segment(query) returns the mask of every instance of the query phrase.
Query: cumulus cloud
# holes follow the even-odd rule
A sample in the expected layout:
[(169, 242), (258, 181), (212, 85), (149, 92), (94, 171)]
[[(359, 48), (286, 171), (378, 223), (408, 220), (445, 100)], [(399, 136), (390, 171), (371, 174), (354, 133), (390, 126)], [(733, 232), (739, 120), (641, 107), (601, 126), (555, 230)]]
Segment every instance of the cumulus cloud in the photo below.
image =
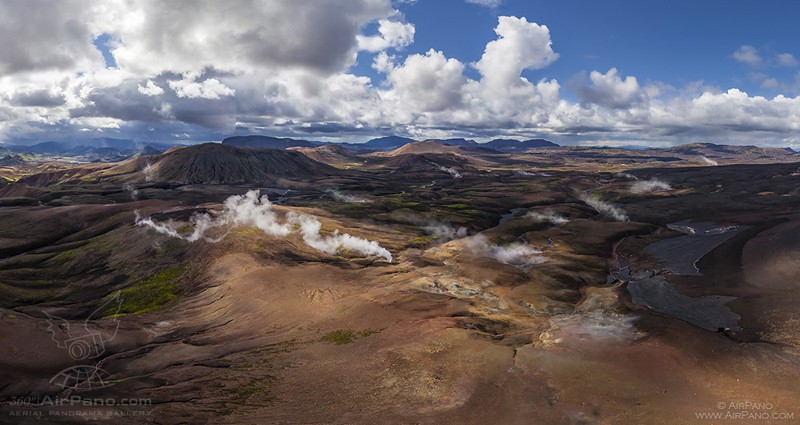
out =
[(488, 43), (480, 60), (475, 64), (475, 68), (481, 73), (482, 79), (492, 86), (506, 88), (520, 84), (522, 71), (526, 69), (540, 69), (545, 67), (556, 60), (559, 55), (553, 51), (548, 27), (532, 22), (528, 22), (526, 18), (519, 18), (511, 16), (501, 16), (495, 29), (498, 39)]
[(104, 68), (105, 62), (99, 51), (93, 46), (92, 41), (94, 32), (89, 23), (76, 16), (79, 11), (89, 9), (90, 2), (78, 0), (66, 0), (55, 3), (45, 0), (32, 0), (23, 2), (5, 1), (0, 3), (0, 39), (5, 40), (0, 47), (0, 75), (7, 76), (13, 74), (27, 72), (58, 71), (71, 72)]
[[(384, 63), (379, 67), (388, 71), (387, 80), (391, 86), (392, 90), (383, 93), (383, 98), (388, 102), (396, 104), (399, 111), (404, 111), (409, 114), (408, 119), (415, 113), (440, 111), (451, 108), (457, 107), (462, 103), (463, 95), (463, 88), (468, 79), (464, 76), (464, 65), (458, 60), (445, 57), (443, 52), (431, 49), (423, 55), (417, 54), (409, 55), (402, 65), (395, 66)], [(386, 56), (379, 56), (383, 61)]]
[(251, 70), (301, 68), (327, 73), (339, 71), (350, 65), (358, 44), (356, 38), (362, 26), (376, 19), (388, 17), (394, 13), (389, 0), (358, 0), (343, 2), (332, 0), (297, 0), (290, 2), (275, 0), (229, 4), (212, 0), (162, 2), (150, 0), (139, 2), (104, 2), (100, 8), (106, 18), (97, 24), (98, 28), (113, 33), (118, 41), (113, 44), (111, 51), (120, 67), (146, 74), (154, 74), (165, 70), (181, 73), (213, 67), (231, 70)]
[(785, 67), (797, 67), (800, 63), (793, 54), (789, 53), (779, 53), (776, 56), (777, 65)]
[(155, 84), (152, 80), (148, 80), (145, 86), (140, 85), (142, 84), (137, 85), (138, 91), (142, 94), (146, 96), (157, 96), (163, 94), (164, 92), (163, 88)]
[[(616, 69), (587, 71), (587, 78), (576, 89), (580, 103), (563, 98), (561, 82), (545, 77), (531, 82), (522, 75), (527, 70), (542, 70), (559, 58), (548, 27), (521, 17), (500, 16), (495, 27), (496, 39), (489, 41), (478, 61), (470, 65), (433, 47), (424, 53), (404, 54), (402, 48), (413, 43), (415, 28), (386, 0), (315, 0), (240, 2), (230, 4), (209, 0), (190, 2), (65, 0), (57, 3), (34, 1), (0, 3), (0, 34), (6, 42), (0, 49), (0, 138), (13, 142), (104, 136), (159, 141), (216, 141), (239, 129), (283, 135), (337, 131), (341, 138), (391, 129), (418, 138), (446, 136), (488, 137), (502, 130), (570, 140), (657, 140), (664, 144), (709, 141), (737, 144), (766, 143), (795, 143), (800, 126), (800, 98), (781, 95), (770, 97), (752, 96), (735, 87), (725, 90), (697, 85), (674, 89), (658, 83), (643, 84), (635, 75), (622, 76)], [(794, 66), (796, 59), (791, 53), (763, 56), (753, 46), (743, 46), (733, 54), (736, 60), (760, 66)], [(359, 52), (377, 52), (371, 65), (380, 73), (377, 78), (352, 74)], [(117, 66), (109, 68), (93, 42), (101, 35)], [(756, 81), (768, 90), (793, 89), (770, 75)], [(376, 27), (374, 35), (363, 32)]]
[(762, 64), (763, 59), (756, 48), (750, 45), (741, 45), (733, 54), (733, 58), (737, 61), (748, 65), (755, 66)]
[(413, 43), (415, 28), (412, 24), (384, 19), (380, 19), (378, 29), (379, 35), (371, 36), (358, 35), (357, 38), (359, 50), (373, 52), (377, 52), (392, 48), (400, 48), (405, 47)]
[(198, 77), (200, 73), (186, 73), (183, 79), (170, 81), (168, 83), (170, 87), (176, 94), (180, 98), (191, 98), (214, 99), (218, 99), (223, 96), (231, 96), (235, 94), (235, 90), (228, 87), (215, 78), (209, 78), (199, 82), (195, 81)]
[(634, 104), (640, 102), (644, 96), (636, 78), (632, 76), (628, 76), (623, 79), (619, 74), (617, 68), (612, 68), (604, 74), (597, 71), (592, 71), (589, 76), (592, 85), (581, 85), (577, 87), (577, 92), (580, 98), (585, 102), (605, 106), (612, 108), (628, 108)]
[[(269, 235), (284, 238), (297, 228), (304, 242), (312, 248), (332, 255), (345, 251), (382, 258), (389, 263), (393, 260), (391, 253), (376, 242), (353, 236), (347, 233), (341, 234), (336, 230), (331, 234), (324, 237), (321, 233), (321, 224), (317, 219), (307, 215), (289, 212), (282, 223), (267, 196), (259, 196), (259, 190), (250, 190), (244, 195), (231, 196), (225, 200), (223, 211), (215, 217), (208, 214), (196, 214), (191, 219), (193, 226), (190, 231), (182, 232), (178, 223), (172, 221), (156, 222), (150, 217), (143, 217), (136, 211), (136, 225), (150, 228), (159, 233), (191, 242), (202, 240), (214, 243), (221, 241), (227, 234), (228, 229), (235, 226), (249, 226), (254, 227)], [(207, 234), (214, 229), (218, 232), (225, 231), (221, 235), (214, 237)]]

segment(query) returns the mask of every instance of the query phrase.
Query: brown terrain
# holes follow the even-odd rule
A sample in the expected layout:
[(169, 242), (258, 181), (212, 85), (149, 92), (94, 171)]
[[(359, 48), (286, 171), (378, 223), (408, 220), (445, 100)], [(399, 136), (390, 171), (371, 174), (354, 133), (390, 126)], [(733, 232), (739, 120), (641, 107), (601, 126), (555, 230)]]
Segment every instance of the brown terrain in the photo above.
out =
[[(10, 165), (1, 168), (0, 211), (0, 423), (227, 424), (612, 424), (795, 423), (800, 417), (800, 241), (800, 156), (788, 151), (696, 145), (664, 150), (541, 147), (516, 153), (422, 141), (380, 154), (358, 154), (341, 147), (262, 149), (213, 144), (186, 147), (117, 163)], [(273, 204), (238, 197), (256, 189)]]

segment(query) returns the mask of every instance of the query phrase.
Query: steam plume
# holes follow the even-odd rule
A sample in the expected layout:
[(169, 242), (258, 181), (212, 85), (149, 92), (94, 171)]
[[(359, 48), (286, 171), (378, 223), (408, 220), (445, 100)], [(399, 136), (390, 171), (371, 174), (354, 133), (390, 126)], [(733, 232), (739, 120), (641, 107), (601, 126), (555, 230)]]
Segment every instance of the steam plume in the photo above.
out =
[(302, 215), (291, 212), (287, 214), (287, 222), (300, 226), (300, 232), (305, 243), (315, 249), (330, 254), (334, 254), (342, 249), (357, 252), (366, 256), (375, 256), (384, 258), (388, 262), (392, 262), (392, 257), (391, 253), (376, 242), (352, 236), (346, 233), (340, 235), (337, 229), (331, 236), (323, 237), (320, 235), (321, 223), (314, 218), (307, 215)]
[(569, 219), (554, 212), (550, 210), (546, 210), (542, 213), (532, 211), (527, 213), (524, 217), (531, 218), (537, 221), (542, 222), (548, 222), (557, 225), (568, 223)]
[(583, 195), (580, 199), (601, 214), (616, 221), (628, 221), (629, 218), (623, 209), (601, 200), (596, 196)]
[(335, 200), (340, 202), (355, 203), (368, 203), (372, 201), (365, 199), (357, 196), (346, 194), (336, 190), (330, 190), (326, 192)]
[(153, 221), (151, 217), (144, 218), (136, 211), (136, 225), (148, 227), (159, 233), (191, 242), (202, 239), (208, 242), (217, 242), (223, 239), (227, 233), (217, 238), (206, 237), (206, 232), (212, 229), (234, 226), (253, 226), (267, 234), (280, 237), (288, 236), (297, 226), (304, 242), (313, 248), (329, 254), (333, 254), (343, 249), (364, 255), (381, 257), (390, 263), (393, 259), (391, 253), (376, 242), (352, 236), (346, 233), (340, 235), (337, 229), (331, 236), (324, 237), (320, 234), (321, 224), (318, 220), (310, 216), (291, 212), (287, 214), (285, 222), (280, 222), (267, 195), (259, 196), (259, 190), (250, 190), (244, 195), (234, 195), (225, 200), (222, 213), (214, 219), (207, 214), (197, 214), (190, 219), (195, 226), (190, 234), (179, 233), (177, 224), (171, 221), (160, 223)]
[(713, 166), (717, 166), (718, 164), (718, 162), (710, 159), (705, 156), (701, 156), (700, 158), (703, 163), (709, 165)]
[(619, 178), (623, 178), (631, 180), (638, 180), (638, 176), (637, 178), (636, 176), (626, 172), (619, 172), (614, 175)]
[(123, 190), (129, 192), (131, 199), (131, 200), (135, 201), (138, 200), (138, 189), (132, 184), (128, 183), (124, 183), (123, 186)]
[(147, 182), (150, 182), (154, 180), (154, 176), (152, 168), (150, 162), (147, 162), (143, 170), (142, 171), (144, 175)]
[(463, 177), (462, 176), (458, 171), (451, 167), (439, 166), (439, 170), (449, 173), (454, 179), (458, 179)]
[(650, 179), (652, 180), (640, 181), (635, 182), (631, 185), (630, 190), (632, 193), (637, 194), (648, 193), (658, 191), (668, 191), (673, 188), (667, 183), (663, 181), (656, 179)]
[(471, 251), (477, 254), (488, 257), (507, 264), (519, 266), (538, 264), (548, 261), (545, 257), (541, 256), (542, 251), (533, 248), (523, 243), (518, 242), (502, 246), (493, 244), (483, 234), (479, 234), (466, 239), (466, 247)]
[(403, 215), (403, 220), (413, 224), (421, 228), (426, 233), (430, 235), (436, 236), (438, 240), (447, 241), (468, 236), (467, 235), (467, 228), (463, 227), (456, 228), (449, 224), (412, 214)]

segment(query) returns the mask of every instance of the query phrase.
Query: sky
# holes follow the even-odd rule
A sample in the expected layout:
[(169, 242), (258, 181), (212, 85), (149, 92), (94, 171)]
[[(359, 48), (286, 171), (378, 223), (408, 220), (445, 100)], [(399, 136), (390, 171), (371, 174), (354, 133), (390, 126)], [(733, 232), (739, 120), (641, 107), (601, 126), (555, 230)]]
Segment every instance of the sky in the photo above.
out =
[(393, 134), (417, 139), (459, 137), (485, 141), (495, 138), (543, 138), (567, 145), (644, 145), (658, 147), (697, 142), (800, 147), (800, 29), (795, 22), (800, 6), (795, 0), (760, 2), (737, 0), (675, 0), (668, 2), (629, 0), (345, 0), (257, 0), (220, 2), (215, 0), (0, 1), (0, 142), (9, 144), (111, 137), (147, 142), (182, 143), (217, 141), (230, 135), (257, 134), (318, 140), (358, 142)]

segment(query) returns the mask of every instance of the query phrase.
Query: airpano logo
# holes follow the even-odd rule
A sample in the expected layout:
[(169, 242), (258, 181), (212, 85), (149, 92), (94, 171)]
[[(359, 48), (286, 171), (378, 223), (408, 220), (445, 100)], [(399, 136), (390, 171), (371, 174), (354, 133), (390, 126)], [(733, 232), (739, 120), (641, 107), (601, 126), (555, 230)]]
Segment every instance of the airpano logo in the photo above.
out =
[(772, 402), (758, 402), (750, 400), (744, 400), (742, 401), (721, 401), (716, 404), (716, 411), (709, 410), (702, 412), (695, 412), (695, 418), (699, 420), (713, 421), (716, 420), (723, 421), (732, 420), (751, 421), (764, 420), (772, 422), (782, 420), (794, 421), (796, 413), (783, 410), (778, 408)]
[(117, 420), (122, 417), (133, 418), (144, 418), (150, 414), (149, 407), (153, 405), (150, 398), (122, 397), (86, 397), (75, 394), (75, 392), (101, 389), (122, 381), (113, 379), (112, 375), (99, 367), (102, 357), (108, 352), (108, 345), (117, 335), (120, 325), (118, 317), (123, 302), (118, 291), (112, 295), (88, 317), (82, 321), (71, 321), (43, 311), (47, 319), (47, 330), (58, 348), (65, 350), (70, 359), (77, 363), (96, 359), (94, 364), (79, 364), (68, 367), (54, 375), (49, 382), (57, 391), (49, 391), (45, 394), (33, 393), (11, 398), (9, 417), (19, 418), (24, 417), (39, 420), (43, 418), (80, 418), (84, 421), (91, 420)]
[[(115, 338), (119, 329), (120, 323), (117, 317), (122, 305), (121, 293), (118, 291), (82, 322), (76, 324), (57, 316), (44, 311), (44, 315), (48, 317), (48, 325), (47, 330), (58, 348), (66, 350), (70, 358), (76, 361), (84, 361), (98, 358), (105, 354), (107, 349), (106, 344)], [(108, 373), (95, 364), (83, 364), (68, 367), (54, 375), (50, 383), (63, 389), (81, 390), (102, 388), (113, 384)], [(112, 326), (101, 329), (96, 322), (104, 316), (110, 318)]]

